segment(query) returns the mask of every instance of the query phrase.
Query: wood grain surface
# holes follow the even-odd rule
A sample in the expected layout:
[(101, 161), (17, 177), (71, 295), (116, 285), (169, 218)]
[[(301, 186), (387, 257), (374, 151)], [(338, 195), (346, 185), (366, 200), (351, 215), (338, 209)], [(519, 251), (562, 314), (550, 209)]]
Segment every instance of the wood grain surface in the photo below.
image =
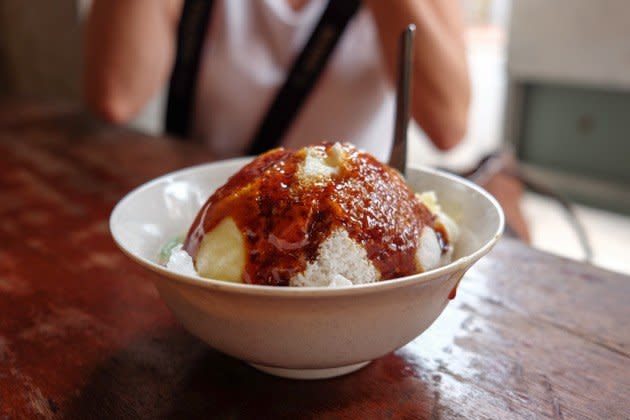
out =
[(131, 262), (117, 250), (108, 232), (108, 215), (117, 201), (134, 186), (166, 172), (213, 159), (200, 147), (97, 124), (74, 107), (55, 104), (0, 102), (0, 418), (489, 418), (630, 418), (630, 278), (532, 250), (521, 243), (505, 239), (464, 277), (455, 299), (427, 332), (399, 350), (346, 377), (319, 381), (294, 381), (267, 376), (239, 361), (212, 350), (182, 329), (164, 306), (152, 284), (153, 275)]

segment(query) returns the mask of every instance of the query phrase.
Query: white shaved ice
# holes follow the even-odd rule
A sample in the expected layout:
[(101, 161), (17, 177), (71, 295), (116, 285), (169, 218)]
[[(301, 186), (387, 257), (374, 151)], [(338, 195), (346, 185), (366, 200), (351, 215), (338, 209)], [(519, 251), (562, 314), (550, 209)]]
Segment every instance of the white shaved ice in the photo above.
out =
[[(295, 275), (290, 281), (290, 286), (303, 287), (339, 287), (376, 282), (381, 279), (381, 273), (368, 258), (365, 248), (351, 238), (345, 229), (336, 229), (320, 244), (316, 260), (307, 264), (305, 271)], [(442, 252), (436, 232), (433, 228), (426, 226), (421, 231), (415, 256), (418, 272), (424, 272), (450, 263), (453, 255), (453, 244), (457, 242), (459, 235), (459, 226), (440, 207), (437, 196), (432, 190), (415, 195), (436, 217), (436, 224), (441, 225), (446, 233), (450, 244), (448, 251)], [(298, 183), (309, 183), (328, 180), (338, 174), (346, 159), (346, 151), (340, 143), (335, 143), (327, 152), (324, 148), (312, 147), (307, 148), (305, 157), (297, 172)], [(191, 256), (184, 250), (181, 244), (174, 247), (166, 265), (168, 269), (184, 275), (198, 276)]]
[(343, 229), (336, 229), (320, 245), (317, 260), (308, 264), (304, 272), (298, 274), (291, 279), (290, 285), (302, 287), (327, 286), (341, 286), (351, 284), (362, 284), (378, 281), (381, 277), (380, 273), (368, 258), (366, 250), (360, 245), (349, 237), (348, 233)]
[(198, 276), (198, 273), (196, 272), (192, 258), (186, 251), (182, 249), (182, 245), (181, 244), (174, 247), (171, 252), (169, 259), (166, 265), (168, 269), (183, 275), (194, 276)]
[(306, 156), (299, 166), (297, 173), (298, 181), (302, 183), (309, 183), (328, 179), (339, 173), (339, 170), (345, 159), (345, 154), (343, 147), (340, 143), (336, 143), (327, 151), (317, 147), (310, 147), (306, 148)]
[[(366, 250), (349, 236), (345, 229), (336, 229), (320, 245), (317, 259), (307, 265), (305, 271), (294, 276), (290, 281), (290, 286), (305, 287), (340, 287), (374, 282), (380, 280), (381, 274), (368, 258)], [(446, 253), (442, 253), (435, 230), (427, 226), (422, 229), (418, 242), (416, 257), (418, 272), (425, 272), (446, 265), (452, 261), (453, 247), (459, 236), (459, 227), (440, 207), (435, 193), (430, 191), (415, 195), (437, 216), (437, 223), (443, 226), (451, 245)], [(313, 177), (332, 176), (339, 168), (330, 166), (325, 162), (343, 158), (343, 148), (336, 145), (332, 149), (336, 155), (327, 157), (312, 153), (310, 162), (305, 161), (301, 176)], [(173, 248), (166, 266), (170, 270), (185, 275), (198, 276), (191, 256), (182, 249), (182, 245), (178, 245)]]

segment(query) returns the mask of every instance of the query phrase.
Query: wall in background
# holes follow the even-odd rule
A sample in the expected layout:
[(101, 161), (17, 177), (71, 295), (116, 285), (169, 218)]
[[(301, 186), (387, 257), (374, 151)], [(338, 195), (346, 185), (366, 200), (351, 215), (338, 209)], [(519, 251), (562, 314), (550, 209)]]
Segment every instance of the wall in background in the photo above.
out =
[(555, 81), (574, 84), (583, 84), (630, 89), (630, 2), (626, 0), (607, 0), (603, 1), (581, 0), (521, 0), (514, 2), (508, 53), (508, 59), (510, 74), (521, 79)]

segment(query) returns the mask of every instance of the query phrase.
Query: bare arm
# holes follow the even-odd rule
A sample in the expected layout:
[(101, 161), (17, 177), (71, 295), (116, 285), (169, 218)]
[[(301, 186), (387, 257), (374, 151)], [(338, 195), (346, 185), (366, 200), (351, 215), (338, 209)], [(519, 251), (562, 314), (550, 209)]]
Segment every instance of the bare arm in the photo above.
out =
[(463, 35), (463, 26), (458, 0), (367, 0), (366, 3), (374, 16), (388, 67), (393, 78), (396, 73), (399, 35), (407, 24), (412, 23), (416, 25), (414, 72), (414, 93), (412, 101), (413, 116), (438, 148), (445, 150), (455, 146), (462, 138), (466, 130), (470, 97), (470, 88)]
[(182, 8), (182, 0), (94, 0), (86, 25), (85, 39), (84, 94), (87, 103), (90, 108), (105, 119), (114, 122), (124, 122), (132, 118), (168, 79), (174, 58), (177, 22)]

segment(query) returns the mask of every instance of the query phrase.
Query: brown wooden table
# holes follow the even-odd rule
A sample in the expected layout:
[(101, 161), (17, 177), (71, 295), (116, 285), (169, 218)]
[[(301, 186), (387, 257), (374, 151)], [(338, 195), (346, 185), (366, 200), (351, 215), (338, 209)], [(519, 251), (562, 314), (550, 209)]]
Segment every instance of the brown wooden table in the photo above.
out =
[(376, 361), (355, 374), (331, 380), (301, 382), (270, 377), (211, 349), (181, 329), (159, 298), (152, 284), (152, 274), (135, 265), (118, 251), (110, 238), (107, 223), (112, 206), (132, 187), (163, 173), (212, 159), (198, 147), (97, 124), (69, 105), (0, 102), (0, 418), (162, 418), (166, 417), (271, 418), (319, 417), (348, 418), (628, 418), (630, 414), (630, 278), (536, 251), (514, 241), (504, 240), (464, 277), (456, 298), (428, 331), (407, 346)]

